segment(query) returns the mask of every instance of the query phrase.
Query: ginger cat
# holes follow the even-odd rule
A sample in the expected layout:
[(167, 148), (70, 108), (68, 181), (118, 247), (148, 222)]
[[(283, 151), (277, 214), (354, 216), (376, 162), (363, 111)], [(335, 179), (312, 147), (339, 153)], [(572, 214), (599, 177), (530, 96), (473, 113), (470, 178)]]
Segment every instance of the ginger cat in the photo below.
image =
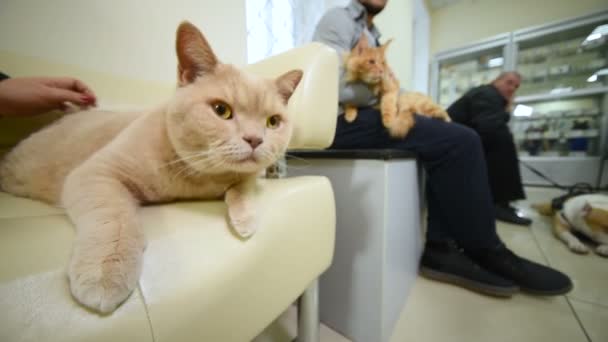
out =
[(555, 212), (549, 203), (532, 205), (540, 214), (548, 216), (553, 216), (553, 232), (555, 236), (566, 244), (570, 250), (576, 253), (584, 254), (589, 252), (589, 248), (578, 239), (571, 231), (576, 231), (586, 236), (598, 244), (595, 248), (596, 253), (601, 256), (608, 257), (608, 196), (599, 194), (589, 194), (576, 196), (569, 199), (564, 202), (562, 210)]
[(130, 295), (140, 277), (145, 240), (137, 215), (139, 204), (166, 202), (181, 199), (224, 199), (228, 208), (228, 218), (233, 229), (243, 238), (251, 236), (257, 228), (253, 199), (258, 174), (285, 152), (292, 133), (292, 124), (286, 114), (286, 104), (303, 76), (302, 70), (292, 70), (275, 79), (265, 79), (246, 73), (231, 65), (220, 63), (198, 28), (184, 21), (177, 29), (176, 48), (178, 60), (178, 87), (173, 97), (164, 104), (150, 111), (135, 113), (88, 111), (69, 115), (22, 141), (6, 158), (0, 166), (0, 186), (6, 191), (19, 196), (34, 198), (65, 207), (77, 231), (68, 271), (71, 291), (76, 300), (88, 307), (103, 313), (111, 312)]
[[(362, 34), (358, 42), (351, 52), (345, 55), (346, 82), (360, 81), (367, 84), (375, 95), (380, 96), (380, 109), (384, 126), (388, 129), (391, 137), (404, 138), (415, 123), (414, 117), (415, 113), (443, 120), (447, 122), (451, 121), (447, 112), (435, 103), (426, 95), (416, 92), (411, 92), (400, 94), (400, 85), (386, 61), (385, 53), (387, 48), (393, 39), (378, 47), (370, 47), (364, 34)], [(352, 122), (357, 118), (357, 108), (351, 105), (345, 105), (345, 121)]]

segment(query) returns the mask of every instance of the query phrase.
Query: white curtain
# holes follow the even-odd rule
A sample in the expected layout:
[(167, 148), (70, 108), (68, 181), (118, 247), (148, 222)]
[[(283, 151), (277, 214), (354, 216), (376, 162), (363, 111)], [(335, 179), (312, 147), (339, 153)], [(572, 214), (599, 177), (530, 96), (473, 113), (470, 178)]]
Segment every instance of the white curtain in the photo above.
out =
[(326, 9), (325, 0), (246, 0), (247, 36), (248, 63), (253, 63), (267, 57), (310, 42), (316, 25)]

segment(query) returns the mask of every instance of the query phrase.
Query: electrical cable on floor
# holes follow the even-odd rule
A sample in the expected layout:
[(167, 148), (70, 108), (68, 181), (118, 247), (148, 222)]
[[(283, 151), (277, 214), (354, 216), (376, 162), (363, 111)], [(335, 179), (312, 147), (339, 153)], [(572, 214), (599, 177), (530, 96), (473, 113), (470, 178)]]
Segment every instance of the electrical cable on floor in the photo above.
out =
[(551, 205), (554, 210), (561, 210), (564, 202), (568, 199), (578, 195), (589, 194), (602, 190), (603, 189), (595, 189), (591, 184), (582, 182), (583, 183), (577, 183), (571, 186), (565, 186), (558, 183), (553, 180), (537, 169), (525, 162), (520, 160), (519, 162), (526, 167), (531, 171), (541, 178), (547, 181), (554, 186), (568, 193), (552, 199)]

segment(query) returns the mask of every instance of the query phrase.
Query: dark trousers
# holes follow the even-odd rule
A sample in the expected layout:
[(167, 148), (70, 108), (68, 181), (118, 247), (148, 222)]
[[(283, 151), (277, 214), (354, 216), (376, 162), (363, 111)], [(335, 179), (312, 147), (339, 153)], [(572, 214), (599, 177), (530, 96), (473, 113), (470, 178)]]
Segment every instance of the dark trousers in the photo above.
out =
[(488, 170), (488, 176), (492, 195), (495, 203), (507, 203), (516, 200), (526, 198), (522, 184), (516, 148), (513, 137), (506, 125), (494, 131), (487, 133), (479, 133), (481, 138)]
[(371, 108), (360, 108), (356, 120), (351, 123), (345, 122), (343, 115), (339, 115), (335, 139), (332, 148), (339, 149), (391, 148), (412, 151), (416, 153), (427, 174), (426, 190), (428, 202), (428, 220), (427, 239), (432, 241), (452, 238), (465, 248), (471, 249), (484, 248), (493, 248), (501, 244), (496, 232), (493, 204), (489, 188), (486, 167), (480, 139), (477, 133), (467, 127), (421, 116), (416, 116), (416, 124), (404, 139), (391, 139), (382, 124), (379, 110)]

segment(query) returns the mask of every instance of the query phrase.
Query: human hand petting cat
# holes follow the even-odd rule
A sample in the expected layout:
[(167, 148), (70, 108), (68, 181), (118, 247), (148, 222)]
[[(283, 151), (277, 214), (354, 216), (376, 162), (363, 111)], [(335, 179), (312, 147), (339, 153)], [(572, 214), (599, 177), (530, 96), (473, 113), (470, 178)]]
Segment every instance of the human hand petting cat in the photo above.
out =
[(17, 78), (10, 78), (0, 82), (0, 115), (21, 116), (29, 116), (44, 113), (53, 110), (63, 110), (67, 109), (66, 102), (85, 108), (96, 105), (96, 97), (92, 90), (85, 84), (81, 81), (73, 78), (65, 77), (19, 77)]

